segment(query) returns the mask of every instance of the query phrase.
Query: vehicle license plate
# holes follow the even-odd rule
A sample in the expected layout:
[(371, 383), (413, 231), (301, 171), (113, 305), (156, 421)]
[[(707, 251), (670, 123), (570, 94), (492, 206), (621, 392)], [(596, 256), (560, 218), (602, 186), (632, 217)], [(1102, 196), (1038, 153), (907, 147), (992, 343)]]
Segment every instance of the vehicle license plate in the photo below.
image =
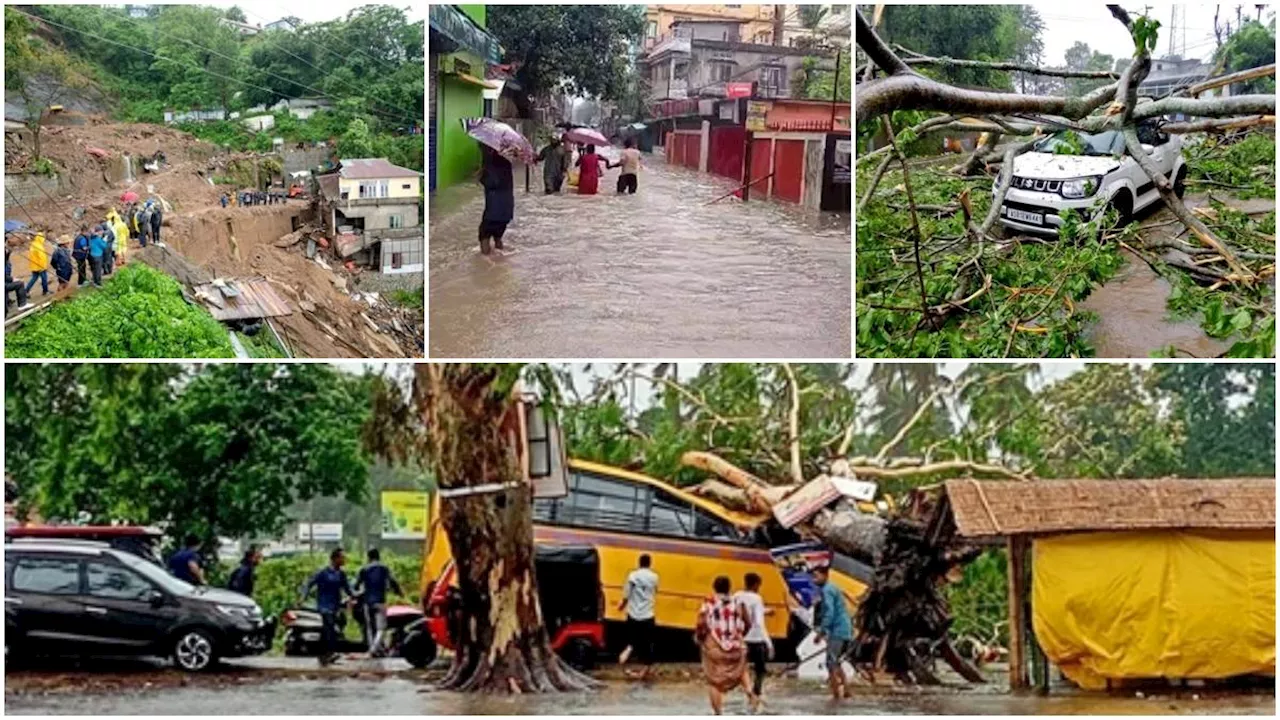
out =
[(1043, 225), (1043, 214), (1024, 211), (1007, 207), (1007, 217), (1012, 220), (1039, 225)]

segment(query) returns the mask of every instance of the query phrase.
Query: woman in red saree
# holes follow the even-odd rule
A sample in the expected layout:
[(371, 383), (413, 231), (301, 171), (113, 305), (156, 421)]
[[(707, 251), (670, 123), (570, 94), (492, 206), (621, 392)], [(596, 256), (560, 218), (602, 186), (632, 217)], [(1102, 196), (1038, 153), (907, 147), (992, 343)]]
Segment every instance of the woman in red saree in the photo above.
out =
[(576, 163), (580, 169), (578, 188), (578, 194), (596, 194), (598, 190), (598, 183), (601, 175), (600, 162), (607, 162), (604, 158), (596, 154), (594, 145), (587, 145), (584, 152), (580, 155)]

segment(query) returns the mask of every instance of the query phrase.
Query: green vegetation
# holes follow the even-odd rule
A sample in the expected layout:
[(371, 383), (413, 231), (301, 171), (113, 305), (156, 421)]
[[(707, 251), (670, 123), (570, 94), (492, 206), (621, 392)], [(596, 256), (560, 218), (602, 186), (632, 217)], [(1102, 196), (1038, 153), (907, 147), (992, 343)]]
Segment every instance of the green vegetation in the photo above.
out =
[(423, 289), (418, 288), (410, 290), (395, 290), (390, 293), (390, 300), (395, 303), (407, 308), (420, 310), (425, 307)]
[(251, 357), (262, 359), (283, 358), (287, 357), (283, 350), (275, 341), (270, 331), (265, 326), (252, 336), (242, 333), (235, 333)]
[[(911, 218), (902, 193), (876, 195), (857, 216), (856, 296), (858, 300), (857, 344), (860, 357), (1058, 357), (1093, 354), (1083, 334), (1092, 315), (1075, 307), (1096, 285), (1113, 276), (1123, 262), (1118, 244), (1103, 239), (1098, 222), (1084, 223), (1075, 214), (1068, 215), (1060, 242), (1019, 242), (1004, 250), (964, 239), (964, 219), (957, 200), (966, 191), (976, 223), (984, 217), (991, 202), (991, 179), (962, 179), (941, 168), (918, 168), (910, 174), (917, 204), (945, 210), (919, 212), (924, 283), (930, 306), (938, 306), (961, 289), (964, 276), (977, 262), (983, 279), (990, 277), (990, 288), (931, 327), (920, 319), (920, 287), (915, 268)], [(881, 180), (880, 188), (902, 187), (902, 171), (894, 169)], [(859, 166), (859, 183), (869, 182), (876, 163), (870, 161)], [(962, 298), (980, 290), (976, 283), (962, 294)]]
[(76, 297), (56, 303), (50, 309), (25, 320), (13, 330), (6, 332), (5, 347), (7, 357), (28, 358), (228, 358), (234, 356), (226, 329), (207, 312), (186, 302), (177, 281), (136, 261), (118, 270), (99, 289), (85, 288)]
[(290, 505), (315, 497), (340, 496), (361, 503), (368, 491), (371, 459), (361, 446), (360, 431), (370, 414), (371, 380), (328, 365), (263, 363), (190, 365), (170, 364), (59, 364), (14, 366), (5, 375), (6, 467), (18, 488), (20, 511), (30, 507), (48, 519), (73, 519), (85, 512), (94, 523), (165, 524), (173, 540), (192, 532), (213, 549), (218, 537), (274, 536), (284, 528)]
[(165, 110), (221, 108), (242, 114), (257, 106), (270, 106), (283, 99), (323, 98), (333, 106), (303, 121), (278, 112), (273, 130), (258, 134), (233, 121), (183, 124), (181, 128), (211, 142), (237, 150), (270, 150), (272, 137), (283, 137), (286, 142), (338, 140), (360, 123), (369, 143), (355, 150), (388, 157), (395, 163), (422, 171), (425, 139), (420, 133), (425, 86), (423, 24), (409, 22), (402, 10), (386, 5), (368, 5), (352, 11), (340, 20), (301, 25), (293, 30), (270, 30), (243, 36), (222, 21), (242, 15), (239, 10), (179, 5), (155, 5), (149, 18), (131, 19), (121, 7), (86, 5), (44, 5), (28, 9), (48, 24), (49, 35), (56, 37), (62, 48), (35, 54), (27, 46), (48, 49), (44, 41), (31, 34), (37, 22), (13, 8), (6, 8), (6, 57), (44, 57), (43, 65), (6, 62), (6, 89), (42, 85), (31, 80), (51, 73), (46, 65), (56, 60), (78, 71), (62, 75), (88, 78), (106, 96), (119, 99), (114, 111), (119, 120), (160, 124)]
[[(265, 559), (257, 568), (254, 595), (265, 615), (279, 617), (282, 612), (297, 605), (300, 590), (314, 573), (329, 564), (328, 552)], [(420, 581), (422, 556), (414, 554), (399, 554), (381, 550), (381, 560), (391, 571), (405, 593), (403, 597), (390, 596), (390, 602), (400, 602), (417, 607), (421, 605)], [(210, 575), (210, 584), (223, 586), (239, 562), (239, 558), (221, 558), (219, 564)], [(365, 560), (362, 548), (348, 547), (346, 569), (354, 584), (354, 574)], [(359, 626), (349, 616), (346, 635), (353, 640), (359, 638)], [(282, 651), (283, 631), (276, 636), (276, 652)]]
[[(1268, 24), (1264, 25), (1256, 21), (1247, 21), (1223, 43), (1216, 53), (1215, 60), (1220, 63), (1227, 72), (1241, 71), (1274, 63), (1276, 43), (1275, 30), (1275, 16), (1273, 13)], [(1232, 86), (1232, 94), (1249, 93), (1272, 93), (1276, 91), (1275, 76), (1266, 76)]]

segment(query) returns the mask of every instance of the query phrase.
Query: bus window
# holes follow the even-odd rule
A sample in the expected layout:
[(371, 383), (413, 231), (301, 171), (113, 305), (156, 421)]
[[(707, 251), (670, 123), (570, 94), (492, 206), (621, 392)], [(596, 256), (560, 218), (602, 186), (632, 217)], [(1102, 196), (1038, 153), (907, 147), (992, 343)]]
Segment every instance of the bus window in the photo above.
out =
[(642, 505), (635, 485), (628, 483), (579, 473), (574, 475), (562, 520), (568, 524), (602, 529), (643, 531)]
[(647, 530), (652, 533), (680, 537), (693, 537), (692, 506), (660, 490), (654, 489), (651, 506), (649, 510)]
[(736, 543), (741, 542), (742, 537), (734, 528), (717, 518), (694, 508), (694, 536), (700, 539), (721, 542), (731, 542)]
[(542, 522), (555, 523), (558, 518), (561, 505), (561, 498), (536, 498), (533, 503), (533, 515), (535, 522)]

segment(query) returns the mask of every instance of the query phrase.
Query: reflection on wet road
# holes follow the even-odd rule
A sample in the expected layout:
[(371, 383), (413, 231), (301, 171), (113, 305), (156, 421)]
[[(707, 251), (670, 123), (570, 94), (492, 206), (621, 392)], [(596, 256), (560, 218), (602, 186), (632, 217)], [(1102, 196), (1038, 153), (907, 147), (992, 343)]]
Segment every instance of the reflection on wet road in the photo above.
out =
[[(385, 715), (710, 715), (704, 685), (696, 682), (612, 683), (599, 692), (564, 695), (490, 696), (424, 692), (424, 686), (408, 678), (360, 679), (336, 677), (222, 687), (182, 687), (146, 690), (139, 684), (130, 689), (109, 694), (60, 693), (48, 695), (6, 694), (6, 712), (18, 714), (247, 715), (301, 715), (318, 716)], [(1070, 691), (1044, 696), (974, 688), (857, 688), (847, 701), (835, 706), (818, 683), (773, 679), (766, 688), (767, 713), (782, 715), (895, 715), (899, 714), (1028, 715), (1036, 714), (1143, 715), (1274, 715), (1274, 694), (1250, 693), (1200, 696), (1185, 690), (1177, 695), (1145, 694), (1084, 694)], [(738, 692), (726, 698), (726, 712), (746, 715), (746, 702)]]
[(430, 232), (430, 351), (433, 357), (848, 357), (850, 353), (850, 216), (819, 214), (768, 201), (706, 203), (734, 189), (734, 183), (717, 176), (667, 166), (660, 158), (646, 158), (637, 196), (613, 195), (616, 170), (607, 172), (598, 196), (542, 195), (540, 169), (534, 168), (530, 194), (523, 193), (523, 169), (517, 168), (516, 215), (505, 237), (510, 253), (493, 261), (479, 255), (476, 232), (483, 204), (478, 188), (451, 189), (432, 201)]

